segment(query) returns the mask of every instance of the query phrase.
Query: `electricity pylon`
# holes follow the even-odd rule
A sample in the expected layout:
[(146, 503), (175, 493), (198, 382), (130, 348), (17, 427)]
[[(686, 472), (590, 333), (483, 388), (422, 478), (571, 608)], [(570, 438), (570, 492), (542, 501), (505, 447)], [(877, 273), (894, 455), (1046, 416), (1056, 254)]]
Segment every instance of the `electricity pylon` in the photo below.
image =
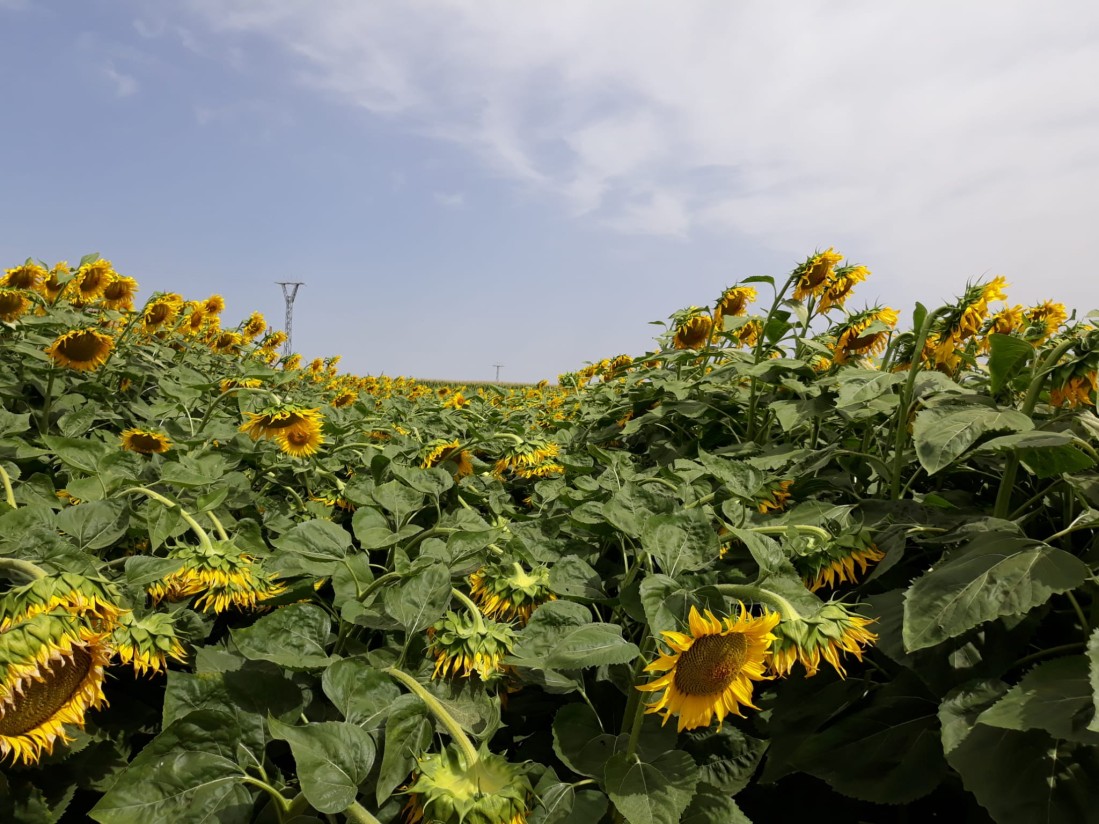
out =
[(300, 286), (305, 285), (304, 282), (275, 282), (282, 287), (285, 304), (285, 312), (284, 329), (286, 336), (286, 340), (284, 346), (284, 355), (289, 356), (292, 351), (291, 339), (292, 331), (292, 324), (293, 304), (295, 300), (297, 292)]

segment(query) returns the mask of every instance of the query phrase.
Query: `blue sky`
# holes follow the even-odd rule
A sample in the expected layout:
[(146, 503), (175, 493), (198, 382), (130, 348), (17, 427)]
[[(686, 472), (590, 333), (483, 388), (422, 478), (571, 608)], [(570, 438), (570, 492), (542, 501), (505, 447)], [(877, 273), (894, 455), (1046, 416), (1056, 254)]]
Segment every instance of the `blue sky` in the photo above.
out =
[(1099, 308), (1099, 279), (1092, 264), (1099, 204), (1099, 7), (1092, 3), (948, 2), (512, 2), (506, 0), (370, 3), (347, 0), (181, 0), (172, 3), (0, 0), (0, 87), (6, 114), (0, 156), (0, 264), (10, 268), (29, 256), (52, 262), (97, 251), (151, 291), (225, 295), (228, 321), (258, 309), (275, 321), (283, 315), (279, 280), (305, 280), (294, 309), (294, 344), (304, 356), (342, 354), (349, 372), (463, 380), (503, 379), (538, 381), (604, 356), (645, 351), (660, 321), (682, 306), (707, 303), (742, 276), (785, 273), (816, 249), (832, 246), (875, 272), (854, 302), (881, 300), (908, 313), (915, 299), (934, 304), (960, 293), (968, 279), (1004, 274), (1014, 302), (1057, 298), (1082, 311)]

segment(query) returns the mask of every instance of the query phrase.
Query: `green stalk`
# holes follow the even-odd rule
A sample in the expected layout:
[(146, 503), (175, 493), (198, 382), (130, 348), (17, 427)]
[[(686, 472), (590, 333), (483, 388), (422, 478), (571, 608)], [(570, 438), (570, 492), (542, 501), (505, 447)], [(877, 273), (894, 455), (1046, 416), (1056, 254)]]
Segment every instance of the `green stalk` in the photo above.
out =
[(152, 490), (145, 487), (135, 486), (122, 491), (119, 495), (138, 492), (158, 501), (170, 509), (178, 509), (182, 518), (187, 522), (198, 538), (203, 549), (212, 549), (212, 542), (208, 534), (198, 522), (179, 504)]
[(3, 484), (6, 502), (12, 509), (16, 509), (17, 505), (10, 477), (1, 464), (0, 467), (0, 481)]
[(904, 447), (908, 436), (907, 425), (916, 378), (921, 368), (922, 353), (933, 324), (939, 316), (949, 310), (949, 307), (941, 307), (927, 314), (917, 333), (913, 350), (912, 362), (909, 367), (908, 374), (899, 399), (894, 444), (893, 465), (890, 479), (892, 498), (898, 500), (902, 492), (901, 475), (904, 459)]
[(0, 572), (16, 573), (25, 577), (31, 580), (47, 577), (47, 573), (39, 567), (31, 562), (12, 558), (0, 558)]
[(343, 811), (349, 821), (356, 822), (356, 824), (381, 824), (379, 820), (357, 802), (353, 802), (350, 806)]
[(719, 584), (715, 587), (720, 594), (739, 600), (749, 600), (768, 605), (774, 607), (781, 615), (783, 620), (800, 621), (802, 617), (796, 608), (787, 600), (778, 594), (766, 589), (752, 585)]
[(813, 525), (801, 524), (783, 524), (785, 525), (762, 526), (745, 528), (744, 531), (765, 535), (784, 535), (792, 528), (799, 532), (807, 533), (815, 536), (825, 542), (831, 540), (833, 536), (827, 530)]
[[(784, 298), (786, 293), (795, 280), (792, 272), (782, 288), (775, 291), (775, 298), (769, 311), (762, 324), (759, 337), (753, 350), (753, 364), (759, 364), (765, 340), (765, 331)], [(758, 376), (752, 375), (751, 382), (748, 413), (748, 424), (747, 439), (752, 440), (756, 435), (755, 416), (758, 400)]]
[[(1054, 348), (1034, 370), (1029, 388), (1020, 411), (1027, 416), (1031, 416), (1040, 396), (1046, 377), (1053, 369), (1062, 356), (1077, 342), (1074, 338), (1069, 338)], [(1005, 463), (1004, 471), (997, 494), (994, 510), (994, 517), (1006, 518), (1010, 509), (1011, 497), (1020, 462), (1016, 451), (1012, 450)]]
[(230, 538), (223, 525), (213, 512), (211, 511), (206, 514), (209, 517), (220, 540), (227, 542), (231, 539)]
[(43, 406), (40, 414), (38, 426), (40, 435), (45, 435), (49, 427), (49, 419), (52, 402), (52, 396), (56, 373), (57, 371), (55, 367), (51, 367), (44, 396)]
[(474, 621), (474, 625), (477, 631), (483, 634), (487, 632), (487, 628), (480, 610), (472, 600), (462, 592), (456, 588), (452, 588), (452, 595), (464, 604)]
[(461, 752), (465, 760), (465, 766), (467, 770), (473, 767), (479, 760), (479, 753), (461, 727), (436, 698), (411, 676), (401, 670), (391, 667), (384, 670), (389, 675), (404, 685), (422, 701), (451, 736)]

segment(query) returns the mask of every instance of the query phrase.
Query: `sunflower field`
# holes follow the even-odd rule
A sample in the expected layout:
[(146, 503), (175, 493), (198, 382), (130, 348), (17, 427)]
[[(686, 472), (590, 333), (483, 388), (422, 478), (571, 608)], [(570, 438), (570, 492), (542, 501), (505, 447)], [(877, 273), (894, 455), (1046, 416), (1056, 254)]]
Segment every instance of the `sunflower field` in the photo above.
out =
[(674, 312), (652, 352), (608, 358), (535, 386), (460, 386), (340, 373), (337, 357), (302, 363), (257, 313), (233, 328), (222, 324), (223, 300), (159, 293), (135, 306), (138, 284), (93, 254), (74, 267), (28, 262), (5, 271), (0, 287), (0, 822), (375, 822), (409, 824), (743, 824), (747, 822), (1084, 822), (1099, 816), (1099, 666), (1098, 315), (1077, 318), (1056, 302), (1010, 305), (1003, 277), (966, 285), (960, 298), (933, 310), (918, 303), (910, 321), (888, 306), (853, 307), (852, 291), (871, 274), (831, 249), (811, 255), (787, 277), (748, 276), (705, 306)]

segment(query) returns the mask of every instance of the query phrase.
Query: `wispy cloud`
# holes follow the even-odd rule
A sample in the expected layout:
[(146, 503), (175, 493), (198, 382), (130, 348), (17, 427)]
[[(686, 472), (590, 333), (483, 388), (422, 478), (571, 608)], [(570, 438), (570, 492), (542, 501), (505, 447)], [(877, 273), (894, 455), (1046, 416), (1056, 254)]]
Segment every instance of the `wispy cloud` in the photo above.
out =
[(532, 5), (502, 0), (453, 0), (428, 4), (370, 4), (333, 0), (320, 13), (312, 4), (270, 0), (192, 0), (206, 26), (232, 39), (263, 35), (297, 57), (297, 82), (416, 130), (466, 147), (495, 174), (560, 200), (566, 209), (617, 231), (683, 237), (700, 231), (744, 233), (781, 249), (847, 241), (907, 273), (933, 259), (953, 261), (952, 281), (990, 266), (1066, 272), (1071, 255), (1082, 254), (1095, 222), (1094, 195), (1099, 183), (1099, 5), (1075, 0), (1038, 9), (1028, 2), (970, 3), (653, 3), (640, 10), (633, 0)]
[(465, 204), (465, 195), (462, 193), (433, 192), (433, 198), (437, 204), (445, 208), (454, 209), (464, 208)]
[(115, 96), (120, 98), (128, 97), (136, 93), (139, 89), (139, 84), (136, 78), (130, 75), (120, 71), (111, 63), (107, 63), (103, 68), (103, 72), (110, 81), (114, 84)]

